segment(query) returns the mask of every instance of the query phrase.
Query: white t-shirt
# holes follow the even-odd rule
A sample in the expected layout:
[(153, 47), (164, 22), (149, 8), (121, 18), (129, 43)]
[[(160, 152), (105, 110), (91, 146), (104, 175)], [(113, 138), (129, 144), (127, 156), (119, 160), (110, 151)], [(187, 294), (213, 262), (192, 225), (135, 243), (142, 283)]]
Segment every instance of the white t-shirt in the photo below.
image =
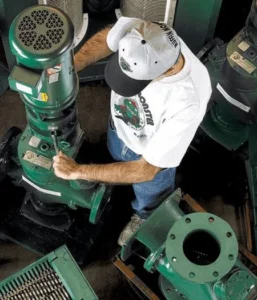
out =
[(185, 63), (183, 68), (180, 72), (176, 74), (151, 83), (139, 94), (132, 97), (124, 97), (119, 95), (112, 91), (111, 96), (111, 112), (118, 136), (131, 150), (138, 154), (143, 156), (146, 161), (155, 166), (166, 168), (177, 167), (180, 163), (188, 148), (205, 114), (207, 105), (212, 92), (210, 78), (206, 68), (184, 43), (181, 38), (181, 51), (185, 59)]

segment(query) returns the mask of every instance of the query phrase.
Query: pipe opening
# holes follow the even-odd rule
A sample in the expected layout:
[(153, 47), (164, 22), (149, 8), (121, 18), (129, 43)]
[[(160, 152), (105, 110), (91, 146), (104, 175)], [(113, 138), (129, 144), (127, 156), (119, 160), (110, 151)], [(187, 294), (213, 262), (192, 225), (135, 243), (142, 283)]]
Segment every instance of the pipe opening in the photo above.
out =
[(219, 243), (211, 234), (207, 232), (202, 230), (198, 230), (189, 234), (185, 239), (183, 245), (183, 249), (184, 253), (188, 260), (197, 265), (208, 265), (216, 261), (220, 254), (220, 247)]

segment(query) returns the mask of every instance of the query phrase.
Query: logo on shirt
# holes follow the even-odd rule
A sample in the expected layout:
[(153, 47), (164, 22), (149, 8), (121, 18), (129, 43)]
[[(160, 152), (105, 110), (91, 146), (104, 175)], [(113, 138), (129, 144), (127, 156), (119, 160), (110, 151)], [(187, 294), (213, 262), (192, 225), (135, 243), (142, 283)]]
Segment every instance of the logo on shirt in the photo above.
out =
[(115, 117), (120, 119), (124, 121), (125, 124), (136, 130), (140, 130), (144, 127), (145, 123), (144, 120), (144, 116), (141, 114), (137, 103), (132, 99), (125, 98), (123, 102), (124, 103), (120, 105), (114, 104), (114, 109), (117, 115)]
[(131, 68), (130, 67), (129, 63), (122, 57), (120, 59), (120, 66), (124, 71), (133, 72)]
[(149, 106), (146, 101), (145, 96), (144, 98), (140, 92), (138, 95), (138, 96), (143, 107), (144, 112), (146, 117), (146, 121), (148, 125), (150, 125), (154, 126), (154, 122), (151, 111), (150, 112)]
[(132, 128), (136, 130), (141, 130), (146, 124), (149, 125), (154, 125), (153, 117), (145, 98), (143, 97), (141, 93), (138, 95), (140, 103), (137, 103), (134, 99), (128, 98), (124, 98), (120, 100), (120, 104), (116, 104), (114, 105), (114, 109), (116, 113), (115, 117), (121, 119), (127, 125)]

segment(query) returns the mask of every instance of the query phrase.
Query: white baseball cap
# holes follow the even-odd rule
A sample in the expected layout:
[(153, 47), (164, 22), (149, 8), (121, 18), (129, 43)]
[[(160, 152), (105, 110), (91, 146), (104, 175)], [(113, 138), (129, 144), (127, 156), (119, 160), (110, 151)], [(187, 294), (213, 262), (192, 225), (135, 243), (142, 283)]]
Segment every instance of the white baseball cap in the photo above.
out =
[(121, 17), (109, 32), (107, 38), (108, 47), (115, 53), (108, 62), (105, 69), (105, 78), (108, 84), (117, 94), (128, 97), (135, 95), (142, 91), (152, 80), (157, 78), (170, 68), (175, 65), (179, 57), (181, 48), (179, 39), (175, 31), (165, 24), (159, 23), (154, 23), (135, 18)]

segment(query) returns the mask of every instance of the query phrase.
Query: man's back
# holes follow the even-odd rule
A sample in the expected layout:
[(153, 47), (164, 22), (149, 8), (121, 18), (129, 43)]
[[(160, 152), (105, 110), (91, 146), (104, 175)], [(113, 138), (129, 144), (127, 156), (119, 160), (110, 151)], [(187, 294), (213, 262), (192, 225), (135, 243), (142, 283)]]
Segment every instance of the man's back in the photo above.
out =
[(151, 163), (160, 167), (175, 167), (179, 164), (185, 153), (197, 129), (205, 114), (207, 105), (211, 95), (211, 82), (206, 68), (189, 49), (180, 38), (181, 46), (181, 52), (184, 58), (184, 65), (180, 72), (171, 76), (163, 77), (159, 80), (155, 80), (150, 84), (139, 94), (131, 97), (124, 97), (119, 95), (112, 91), (111, 100), (111, 108), (113, 120), (119, 137), (128, 147), (136, 153), (143, 156)]

